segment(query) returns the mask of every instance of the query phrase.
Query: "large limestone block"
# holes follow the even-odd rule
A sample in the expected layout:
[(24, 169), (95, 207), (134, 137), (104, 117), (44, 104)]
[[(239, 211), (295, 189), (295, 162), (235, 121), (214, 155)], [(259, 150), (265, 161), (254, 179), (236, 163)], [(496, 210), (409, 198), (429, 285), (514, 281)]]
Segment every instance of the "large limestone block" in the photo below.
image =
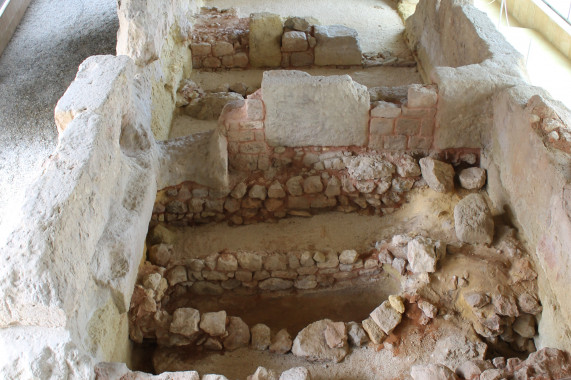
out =
[(348, 345), (346, 344), (342, 347), (330, 348), (326, 341), (325, 335), (326, 329), (334, 327), (334, 322), (328, 319), (324, 319), (313, 323), (309, 325), (301, 331), (299, 333), (293, 342), (292, 353), (297, 356), (306, 358), (312, 361), (328, 361), (339, 362), (344, 359), (348, 352)]
[(315, 48), (315, 64), (320, 66), (335, 65), (361, 65), (362, 55), (357, 32), (356, 30), (340, 25), (330, 25), (328, 26), (315, 26), (315, 36), (317, 40), (317, 44)]
[(489, 244), (492, 242), (494, 233), (494, 222), (491, 213), (483, 196), (479, 194), (470, 194), (464, 198), (455, 206), (454, 211), (455, 228), (458, 239), (464, 242), (472, 244)]
[(361, 146), (365, 144), (367, 139), (368, 117), (370, 98), (366, 87), (354, 82), (348, 75), (323, 77), (310, 75), (299, 71), (276, 70), (264, 72), (262, 84), (263, 99), (266, 107), (266, 137), (268, 144), (275, 146), (341, 146), (354, 145)]
[(279, 15), (263, 12), (265, 13), (255, 13), (250, 15), (249, 51), (250, 64), (255, 67), (278, 67), (281, 63), (281, 41), (283, 30), (283, 25)]

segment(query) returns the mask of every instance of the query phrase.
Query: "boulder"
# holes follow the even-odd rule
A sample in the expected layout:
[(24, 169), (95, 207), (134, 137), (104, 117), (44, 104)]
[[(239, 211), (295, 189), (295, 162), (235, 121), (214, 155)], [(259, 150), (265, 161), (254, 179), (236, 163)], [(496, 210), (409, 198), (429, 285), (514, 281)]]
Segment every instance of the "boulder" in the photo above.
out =
[(251, 329), (251, 345), (253, 349), (262, 351), (268, 349), (271, 343), (271, 333), (270, 329), (267, 325), (263, 324), (255, 324)]
[(454, 215), (456, 236), (460, 241), (471, 244), (489, 244), (492, 242), (494, 233), (494, 222), (491, 213), (483, 196), (479, 194), (470, 194), (461, 200), (454, 208)]
[(270, 352), (275, 353), (284, 354), (292, 349), (292, 341), (291, 336), (286, 329), (282, 329), (276, 334), (272, 340), (271, 344), (269, 348)]
[(472, 167), (470, 168), (464, 169), (460, 172), (458, 177), (460, 183), (463, 188), (470, 190), (475, 190), (479, 189), (483, 187), (486, 181), (486, 172), (484, 169), (476, 167)]
[(451, 370), (447, 367), (441, 364), (429, 364), (427, 365), (417, 365), (412, 367), (411, 372), (411, 377), (415, 380), (459, 380), (458, 376)]
[(170, 332), (190, 337), (194, 336), (200, 331), (199, 326), (200, 318), (200, 314), (198, 310), (191, 308), (180, 308), (175, 310), (173, 314), (173, 318), (172, 322), (170, 326)]
[(250, 15), (249, 48), (249, 54), (250, 64), (254, 67), (276, 67), (280, 66), (282, 57), (281, 48), (281, 40), (283, 31), (283, 27), (281, 19), (279, 15), (263, 12), (265, 13), (255, 13)]
[(430, 188), (435, 191), (443, 193), (449, 192), (454, 189), (454, 174), (455, 176), (454, 168), (450, 164), (428, 157), (418, 160), (421, 168), (422, 176)]
[(317, 44), (315, 47), (315, 64), (319, 66), (340, 65), (361, 65), (362, 61), (362, 54), (356, 30), (340, 25), (331, 25), (327, 26), (315, 26), (314, 34), (317, 40)]
[(247, 380), (278, 380), (278, 378), (276, 374), (272, 371), (260, 366), (256, 370), (254, 374), (247, 377)]
[(348, 340), (351, 345), (357, 347), (361, 346), (369, 341), (367, 334), (360, 324), (356, 322), (347, 322), (348, 332)]
[(409, 242), (407, 246), (407, 258), (409, 262), (410, 268), (414, 273), (424, 273), (428, 272), (432, 273), (436, 271), (436, 262), (444, 256), (446, 248), (444, 244), (439, 241), (434, 241), (431, 239), (419, 236)]
[(389, 301), (384, 301), (380, 306), (373, 310), (370, 314), (370, 316), (373, 320), (381, 329), (385, 334), (390, 334), (391, 331), (401, 322), (402, 316), (399, 312), (392, 307)]
[(355, 82), (347, 75), (319, 76), (312, 76), (304, 72), (292, 70), (272, 70), (263, 73), (262, 88), (266, 110), (265, 129), (267, 142), (271, 146), (288, 146), (292, 147), (309, 146), (341, 146), (354, 145), (361, 146), (365, 144), (368, 137), (369, 106), (369, 94), (366, 87)]
[(211, 336), (223, 336), (226, 331), (226, 311), (220, 311), (218, 312), (213, 312), (203, 313), (201, 317), (200, 326), (201, 329)]
[(328, 319), (325, 319), (311, 324), (298, 333), (293, 343), (292, 349), (292, 353), (297, 356), (305, 358), (312, 361), (324, 361), (341, 362), (348, 353), (348, 347), (346, 344), (342, 347), (331, 348), (327, 343), (325, 336), (325, 331), (328, 329), (335, 329), (334, 322)]
[(311, 380), (311, 376), (308, 370), (304, 367), (295, 367), (283, 372), (279, 378), (279, 380)]
[(248, 346), (250, 339), (250, 330), (248, 326), (241, 318), (237, 317), (229, 317), (229, 322), (227, 330), (229, 334), (224, 338), (223, 343), (225, 349), (232, 351), (239, 348)]

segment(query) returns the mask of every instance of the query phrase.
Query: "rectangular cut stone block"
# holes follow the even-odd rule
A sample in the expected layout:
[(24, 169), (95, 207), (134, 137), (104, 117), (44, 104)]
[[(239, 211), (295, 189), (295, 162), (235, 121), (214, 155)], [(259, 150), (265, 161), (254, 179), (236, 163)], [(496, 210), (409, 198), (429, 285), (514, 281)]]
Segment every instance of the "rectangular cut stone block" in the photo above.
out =
[(412, 136), (410, 137), (409, 138), (408, 145), (408, 149), (417, 149), (428, 150), (431, 148), (432, 144), (432, 138), (430, 137), (426, 137)]
[(340, 25), (331, 25), (327, 26), (315, 26), (315, 36), (317, 40), (317, 44), (315, 48), (315, 64), (320, 66), (335, 65), (361, 65), (362, 57), (361, 49), (359, 44), (357, 32), (353, 29)]
[(387, 150), (405, 150), (407, 147), (407, 137), (403, 135), (400, 135), (396, 136), (386, 136), (384, 137), (384, 141), (383, 148)]
[(396, 122), (395, 130), (396, 134), (411, 135), (416, 135), (420, 127), (420, 120), (418, 119), (399, 118)]
[(304, 32), (294, 31), (290, 31), (284, 33), (282, 37), (282, 50), (285, 52), (296, 52), (303, 51), (307, 50), (308, 46), (306, 35)]
[(354, 82), (348, 75), (336, 76), (311, 76), (305, 72), (277, 70), (264, 72), (262, 90), (266, 111), (265, 125), (267, 142), (271, 146), (344, 146), (353, 145), (362, 146), (366, 143), (368, 126), (370, 97), (366, 87)]
[(394, 119), (388, 118), (373, 118), (371, 120), (370, 131), (371, 135), (389, 135), (393, 133), (393, 129)]
[(276, 67), (280, 66), (282, 57), (281, 52), (281, 41), (283, 30), (283, 25), (279, 15), (268, 13), (255, 13), (250, 16), (249, 49), (249, 56), (250, 64), (255, 67)]
[(306, 52), (295, 52), (291, 54), (290, 61), (291, 66), (295, 67), (310, 66), (313, 64), (314, 58), (312, 53), (308, 51)]
[(378, 101), (373, 104), (374, 108), (371, 111), (371, 117), (374, 118), (382, 117), (383, 118), (395, 118), (401, 115), (401, 108), (396, 104), (383, 101)]
[(438, 98), (436, 87), (431, 85), (425, 86), (418, 84), (414, 84), (409, 86), (408, 91), (408, 107), (415, 108), (419, 108), (432, 107), (436, 105)]

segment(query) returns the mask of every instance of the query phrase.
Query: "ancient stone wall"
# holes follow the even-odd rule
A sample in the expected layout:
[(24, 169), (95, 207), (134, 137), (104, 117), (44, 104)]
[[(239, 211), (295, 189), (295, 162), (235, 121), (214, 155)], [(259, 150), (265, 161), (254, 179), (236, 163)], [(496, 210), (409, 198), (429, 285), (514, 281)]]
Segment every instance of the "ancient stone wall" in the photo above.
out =
[[(541, 302), (546, 306), (539, 328), (541, 334), (538, 346), (555, 346), (570, 349), (571, 308), (565, 288), (571, 275), (571, 270), (568, 265), (571, 243), (567, 237), (571, 235), (568, 188), (571, 180), (569, 173), (571, 162), (569, 151), (571, 136), (569, 110), (551, 99), (543, 90), (530, 86), (527, 82), (520, 55), (511, 47), (483, 14), (472, 6), (452, 0), (437, 3), (433, 1), (420, 2), (414, 15), (407, 19), (407, 34), (410, 45), (424, 69), (424, 77), (438, 84), (439, 94), (436, 121), (438, 126), (434, 139), (434, 148), (482, 146), (482, 166), (489, 170), (488, 192), (496, 207), (496, 213), (506, 213), (521, 229), (541, 269), (539, 278)], [(464, 52), (463, 59), (456, 55), (459, 50)]]

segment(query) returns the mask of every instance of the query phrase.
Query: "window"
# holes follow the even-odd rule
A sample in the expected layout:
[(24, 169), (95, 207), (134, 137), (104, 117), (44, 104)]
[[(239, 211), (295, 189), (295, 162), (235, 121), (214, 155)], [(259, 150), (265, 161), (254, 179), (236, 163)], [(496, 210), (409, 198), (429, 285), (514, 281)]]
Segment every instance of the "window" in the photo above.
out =
[(571, 0), (541, 0), (568, 23), (571, 25)]

